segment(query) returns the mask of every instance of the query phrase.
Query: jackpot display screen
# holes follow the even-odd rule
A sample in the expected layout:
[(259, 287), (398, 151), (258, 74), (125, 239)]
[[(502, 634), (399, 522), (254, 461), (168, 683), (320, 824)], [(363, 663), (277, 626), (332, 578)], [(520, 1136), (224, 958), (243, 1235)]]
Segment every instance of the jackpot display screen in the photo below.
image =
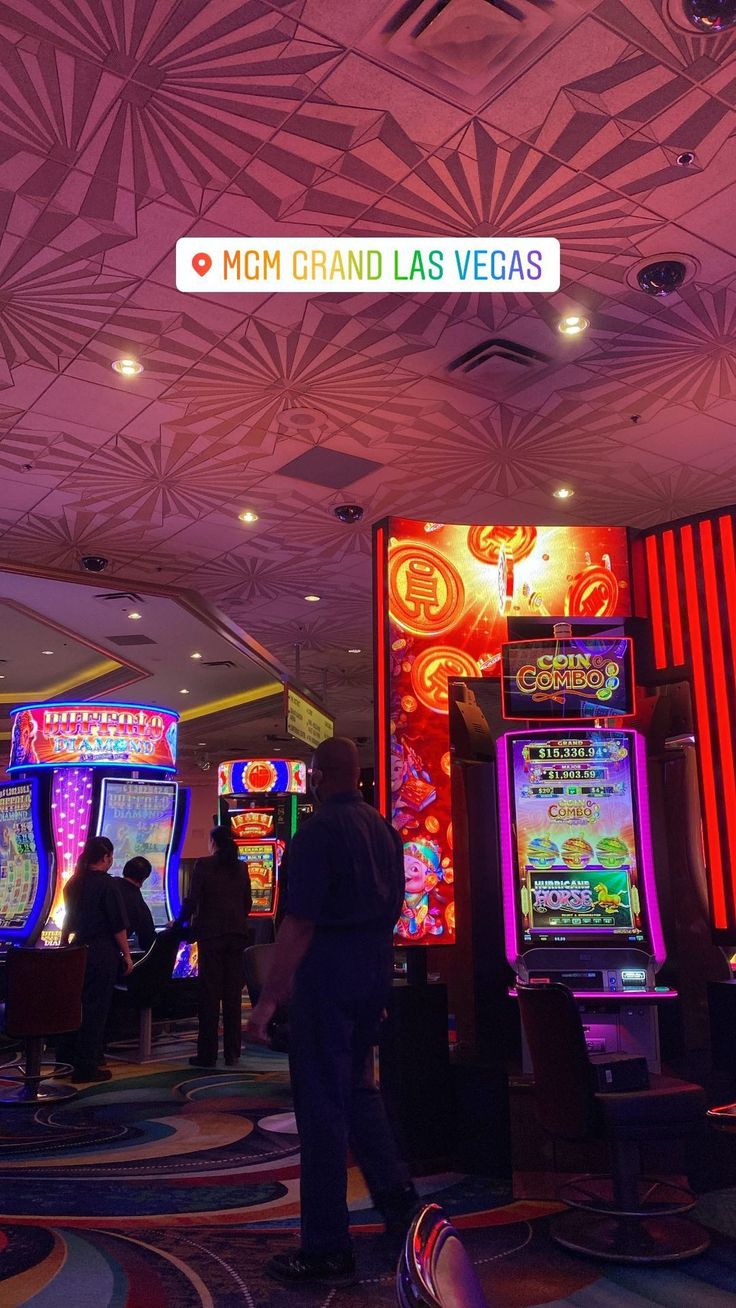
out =
[(247, 863), (252, 895), (252, 914), (272, 914), (275, 910), (276, 880), (278, 861), (277, 842), (266, 842), (259, 844), (251, 844), (239, 846), (239, 858)]
[(0, 935), (6, 939), (16, 937), (21, 940), (29, 931), (34, 911), (38, 911), (45, 892), (48, 870), (46, 855), (40, 845), (36, 820), (33, 783), (0, 785)]
[(615, 939), (643, 946), (647, 935), (636, 796), (634, 732), (567, 728), (559, 731), (519, 733), (506, 737), (512, 821), (512, 852), (515, 865), (515, 893), (519, 948), (532, 945), (579, 944), (587, 938), (599, 944)]
[(165, 882), (175, 825), (178, 791), (178, 783), (166, 781), (142, 781), (104, 778), (102, 786), (97, 834), (107, 836), (114, 844), (114, 862), (111, 875), (120, 875), (127, 860), (140, 854), (152, 863), (152, 873), (141, 888), (150, 909), (156, 926), (164, 925), (168, 920), (165, 890)]

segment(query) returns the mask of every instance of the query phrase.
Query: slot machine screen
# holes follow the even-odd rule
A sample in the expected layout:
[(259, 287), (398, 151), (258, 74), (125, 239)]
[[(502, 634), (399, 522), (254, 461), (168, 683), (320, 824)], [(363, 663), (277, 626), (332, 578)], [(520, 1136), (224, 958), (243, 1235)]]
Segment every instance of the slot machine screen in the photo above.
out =
[(260, 844), (251, 844), (239, 847), (239, 856), (242, 862), (247, 863), (253, 901), (252, 914), (269, 914), (274, 912), (276, 884), (277, 852), (276, 842), (268, 842)]
[(156, 926), (165, 925), (169, 918), (165, 894), (165, 878), (175, 826), (178, 789), (177, 783), (166, 781), (146, 781), (105, 778), (103, 782), (97, 834), (107, 836), (114, 845), (114, 860), (111, 875), (120, 875), (128, 859), (141, 854), (152, 863), (152, 872), (141, 888), (150, 909)]
[(0, 785), (0, 934), (5, 939), (23, 940), (32, 928), (32, 918), (40, 909), (48, 882), (48, 863), (46, 854), (40, 843), (33, 782)]
[(645, 946), (647, 933), (636, 794), (634, 734), (624, 731), (574, 729), (521, 733), (507, 737), (518, 941), (521, 950), (533, 946), (629, 943)]

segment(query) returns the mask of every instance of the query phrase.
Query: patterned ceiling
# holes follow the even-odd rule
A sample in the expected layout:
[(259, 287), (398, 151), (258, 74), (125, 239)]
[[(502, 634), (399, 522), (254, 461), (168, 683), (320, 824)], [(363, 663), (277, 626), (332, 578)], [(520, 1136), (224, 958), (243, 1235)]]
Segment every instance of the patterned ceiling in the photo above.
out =
[[(448, 0), (436, 24), (425, 24), (427, 1), (365, 0), (353, 5), (316, 0), (18, 0), (0, 7), (0, 557), (73, 569), (86, 551), (109, 555), (111, 575), (194, 587), (292, 667), (298, 643), (303, 676), (339, 715), (339, 728), (370, 734), (370, 523), (389, 513), (462, 521), (591, 521), (647, 524), (736, 500), (736, 260), (732, 251), (736, 144), (736, 32), (708, 38), (673, 22), (680, 0), (524, 0), (499, 9), (489, 0)], [(563, 286), (555, 297), (431, 295), (183, 295), (174, 289), (174, 242), (183, 235), (347, 234), (553, 235), (562, 241)], [(325, 486), (280, 471), (300, 454), (319, 447), (372, 460), (376, 467), (353, 484)], [(695, 267), (694, 279), (668, 300), (650, 299), (626, 280), (640, 260), (664, 253), (688, 255)], [(565, 341), (554, 328), (560, 312), (582, 306), (592, 321), (584, 340)], [(337, 523), (331, 509), (344, 500), (362, 503), (366, 518), (353, 527)], [(109, 364), (132, 351), (146, 367), (138, 379), (119, 378)], [(488, 359), (469, 373), (453, 365), (466, 351), (483, 346)], [(564, 508), (549, 496), (560, 480), (574, 485), (576, 497)], [(247, 506), (261, 515), (249, 528), (236, 517)], [(520, 364), (518, 346), (542, 356)]]

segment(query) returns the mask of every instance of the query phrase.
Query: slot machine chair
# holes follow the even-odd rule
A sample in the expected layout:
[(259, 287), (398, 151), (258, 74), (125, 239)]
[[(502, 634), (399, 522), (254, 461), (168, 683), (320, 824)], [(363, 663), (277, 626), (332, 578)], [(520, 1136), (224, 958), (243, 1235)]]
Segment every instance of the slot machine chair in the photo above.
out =
[(11, 946), (6, 954), (6, 992), (4, 1008), (4, 1032), (11, 1039), (24, 1044), (24, 1054), (13, 1063), (0, 1067), (0, 1104), (38, 1104), (75, 1097), (78, 1091), (70, 1085), (61, 1085), (50, 1079), (53, 1075), (65, 1075), (72, 1071), (71, 1065), (55, 1063), (52, 1070), (43, 1072), (43, 1050), (46, 1039), (76, 1032), (82, 1022), (82, 993), (87, 955), (86, 946), (73, 946), (60, 949), (40, 949)]
[(398, 1308), (490, 1308), (472, 1263), (455, 1229), (437, 1204), (428, 1204), (423, 1207), (411, 1224), (399, 1259), (396, 1276), (396, 1297)]
[(641, 1144), (704, 1134), (706, 1102), (702, 1087), (671, 1077), (651, 1076), (649, 1089), (597, 1094), (593, 1088), (592, 1061), (586, 1045), (582, 1021), (572, 991), (558, 983), (517, 985), (521, 1017), (532, 1061), (537, 1113), (542, 1126), (555, 1141), (605, 1140), (609, 1150), (611, 1177), (578, 1177), (560, 1188), (558, 1196), (571, 1210), (552, 1222), (551, 1236), (565, 1248), (590, 1256), (633, 1263), (656, 1264), (688, 1258), (704, 1251), (710, 1243), (705, 1230), (680, 1215), (693, 1207), (696, 1198), (687, 1188), (641, 1176)]
[[(176, 1011), (171, 998), (172, 976), (182, 932), (174, 929), (160, 932), (145, 955), (135, 963), (129, 975), (115, 987), (112, 1018), (113, 1024), (131, 1010), (138, 1016), (137, 1062), (143, 1063), (151, 1060), (154, 1021), (168, 1021), (177, 1016), (185, 1016)], [(195, 1015), (197, 1009), (192, 1005), (191, 1017)]]

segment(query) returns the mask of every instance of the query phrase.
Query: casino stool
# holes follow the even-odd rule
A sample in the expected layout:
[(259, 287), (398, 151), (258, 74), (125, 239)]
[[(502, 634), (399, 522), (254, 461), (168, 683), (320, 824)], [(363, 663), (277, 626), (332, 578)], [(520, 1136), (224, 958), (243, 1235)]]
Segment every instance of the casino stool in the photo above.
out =
[(396, 1275), (396, 1301), (399, 1308), (490, 1308), (472, 1263), (462, 1244), (457, 1232), (437, 1204), (428, 1204), (421, 1209), (409, 1228), (398, 1263)]
[[(174, 929), (160, 932), (146, 954), (135, 963), (132, 970), (126, 978), (115, 986), (112, 1022), (125, 1010), (133, 1010), (138, 1018), (137, 1062), (143, 1063), (151, 1060), (154, 1021), (170, 1021), (174, 1015), (174, 1005), (169, 1002), (172, 986), (178, 983), (171, 980), (182, 933)], [(196, 1015), (196, 1002), (192, 1001), (192, 1016)]]
[(601, 1139), (609, 1146), (611, 1177), (581, 1177), (561, 1187), (558, 1197), (573, 1210), (552, 1221), (551, 1234), (558, 1243), (576, 1252), (613, 1261), (651, 1264), (675, 1261), (704, 1252), (710, 1241), (704, 1229), (679, 1215), (693, 1207), (696, 1198), (685, 1187), (641, 1176), (641, 1143), (704, 1134), (706, 1102), (702, 1087), (680, 1080), (661, 1076), (650, 1076), (650, 1089), (606, 1094), (595, 1093), (581, 1017), (570, 989), (557, 983), (524, 985), (517, 983), (521, 1017), (532, 1061), (537, 1113), (543, 1127), (554, 1139), (572, 1142)]
[(9, 1038), (24, 1042), (24, 1054), (12, 1066), (11, 1072), (7, 1064), (0, 1069), (0, 1104), (38, 1104), (75, 1097), (79, 1092), (72, 1086), (57, 1084), (50, 1077), (71, 1072), (71, 1065), (56, 1063), (51, 1071), (44, 1072), (42, 1063), (44, 1044), (47, 1039), (75, 1032), (80, 1027), (82, 1015), (81, 1001), (87, 954), (86, 946), (40, 949), (10, 946), (6, 956), (6, 994), (4, 1014), (4, 1031)]

